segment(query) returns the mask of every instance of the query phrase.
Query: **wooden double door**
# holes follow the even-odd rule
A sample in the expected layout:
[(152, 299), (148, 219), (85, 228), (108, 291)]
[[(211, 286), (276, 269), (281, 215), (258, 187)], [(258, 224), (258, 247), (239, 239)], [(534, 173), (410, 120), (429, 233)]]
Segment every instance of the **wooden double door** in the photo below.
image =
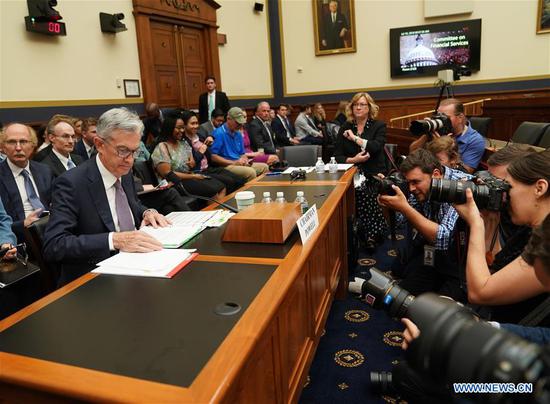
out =
[(173, 24), (150, 20), (150, 30), (153, 60), (149, 61), (154, 78), (154, 82), (156, 86), (157, 103), (163, 107), (176, 107), (197, 108), (199, 95), (204, 91), (204, 80), (207, 74), (207, 66), (209, 65), (207, 47), (205, 40), (206, 35), (204, 29), (180, 24)]

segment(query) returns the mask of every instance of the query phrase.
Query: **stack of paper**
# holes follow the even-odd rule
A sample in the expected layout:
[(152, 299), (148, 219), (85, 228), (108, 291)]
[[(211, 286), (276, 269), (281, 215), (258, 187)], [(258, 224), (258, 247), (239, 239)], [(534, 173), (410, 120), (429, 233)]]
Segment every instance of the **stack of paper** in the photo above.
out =
[(172, 224), (172, 225), (165, 227), (154, 228), (151, 226), (144, 226), (139, 230), (147, 233), (156, 239), (162, 244), (164, 248), (177, 248), (184, 244), (202, 231), (206, 227), (203, 225), (199, 225), (181, 226)]
[(166, 249), (147, 253), (133, 253), (121, 252), (99, 263), (97, 268), (91, 272), (95, 273), (132, 276), (156, 277), (163, 278), (171, 278), (198, 255), (194, 249), (190, 250), (180, 249)]
[[(338, 164), (338, 171), (346, 171), (355, 165), (353, 164)], [(325, 167), (325, 171), (327, 171), (328, 173), (329, 169), (328, 164), (326, 164)]]

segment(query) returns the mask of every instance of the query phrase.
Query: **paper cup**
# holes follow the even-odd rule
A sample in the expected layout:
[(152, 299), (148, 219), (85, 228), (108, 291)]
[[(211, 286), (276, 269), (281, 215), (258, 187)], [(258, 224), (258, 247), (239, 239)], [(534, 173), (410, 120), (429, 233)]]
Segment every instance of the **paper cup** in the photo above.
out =
[(250, 191), (240, 191), (242, 192), (237, 192), (235, 196), (236, 201), (238, 210), (240, 211), (254, 204), (255, 196), (254, 192)]

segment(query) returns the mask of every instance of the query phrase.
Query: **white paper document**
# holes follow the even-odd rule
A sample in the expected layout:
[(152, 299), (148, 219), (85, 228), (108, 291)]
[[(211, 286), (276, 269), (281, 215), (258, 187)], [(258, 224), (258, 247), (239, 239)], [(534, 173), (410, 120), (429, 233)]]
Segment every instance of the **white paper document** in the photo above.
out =
[(165, 217), (171, 222), (173, 226), (185, 226), (202, 225), (204, 224), (215, 215), (217, 211), (213, 210), (214, 211), (182, 211), (172, 212)]
[(133, 253), (121, 252), (99, 263), (97, 268), (92, 271), (94, 273), (119, 275), (170, 278), (191, 260), (195, 257), (193, 255), (195, 249), (165, 249), (163, 250), (146, 253)]
[(185, 226), (172, 224), (172, 225), (165, 227), (154, 228), (151, 226), (144, 226), (139, 230), (147, 233), (156, 239), (162, 244), (164, 248), (177, 248), (184, 244), (202, 231), (206, 227), (203, 225), (189, 225)]
[[(352, 167), (353, 167), (354, 164), (338, 164), (338, 171), (346, 171)], [(327, 171), (328, 173), (329, 169), (328, 164), (325, 164), (325, 171)]]

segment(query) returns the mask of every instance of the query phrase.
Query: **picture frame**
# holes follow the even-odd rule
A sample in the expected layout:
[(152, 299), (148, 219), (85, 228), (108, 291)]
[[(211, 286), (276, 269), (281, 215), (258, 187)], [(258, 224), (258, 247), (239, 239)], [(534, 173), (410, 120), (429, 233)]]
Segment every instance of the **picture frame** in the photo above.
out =
[(124, 79), (123, 81), (124, 87), (125, 97), (129, 98), (132, 97), (141, 97), (141, 93), (139, 80), (137, 79)]
[(312, 0), (314, 25), (315, 51), (316, 56), (320, 56), (345, 53), (351, 53), (356, 52), (356, 41), (354, 0)]
[(539, 0), (538, 6), (537, 19), (537, 34), (550, 33), (550, 0)]

